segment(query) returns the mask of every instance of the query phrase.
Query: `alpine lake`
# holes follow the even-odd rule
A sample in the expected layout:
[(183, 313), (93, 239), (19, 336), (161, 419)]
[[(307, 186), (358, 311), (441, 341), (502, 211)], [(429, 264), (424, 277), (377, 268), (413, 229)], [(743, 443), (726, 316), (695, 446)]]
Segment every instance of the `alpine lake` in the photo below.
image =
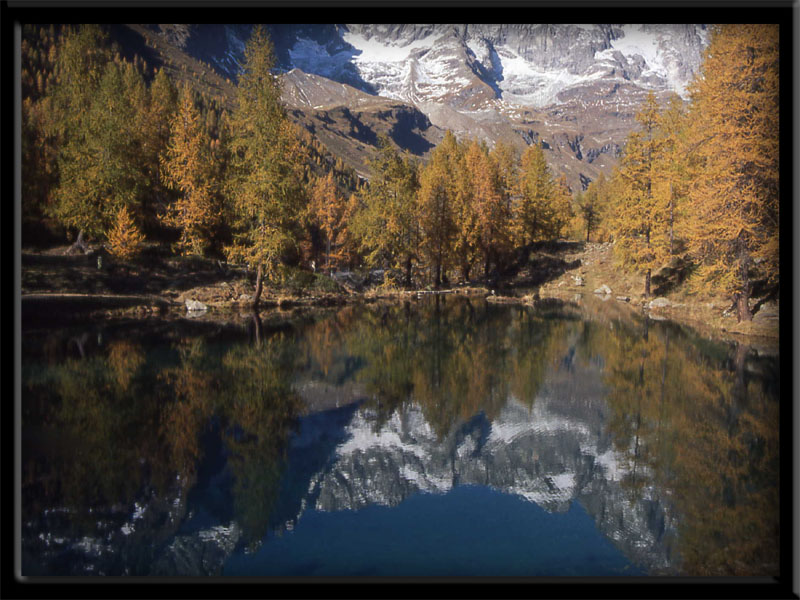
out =
[(434, 295), (403, 302), (267, 313), (225, 321), (210, 319), (22, 320), (21, 460), (22, 575), (312, 576), (553, 576), (778, 575), (779, 530), (779, 361), (777, 351), (705, 338), (690, 328), (587, 298), (573, 302), (544, 301), (532, 306), (491, 304), (480, 298)]

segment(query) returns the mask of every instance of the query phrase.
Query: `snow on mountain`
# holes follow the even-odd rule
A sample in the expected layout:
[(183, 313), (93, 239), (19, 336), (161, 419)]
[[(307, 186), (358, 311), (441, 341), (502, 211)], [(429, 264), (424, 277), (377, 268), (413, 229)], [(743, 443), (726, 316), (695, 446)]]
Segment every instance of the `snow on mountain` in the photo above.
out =
[(331, 78), (338, 78), (348, 63), (351, 57), (344, 51), (330, 54), (326, 47), (311, 39), (303, 37), (298, 37), (294, 45), (287, 50), (294, 68), (298, 68), (307, 73), (311, 73)]
[[(648, 92), (653, 91), (662, 102), (674, 92), (686, 98), (688, 85), (698, 70), (710, 35), (705, 25), (685, 24), (401, 24), (268, 25), (287, 88), (287, 100), (304, 126), (361, 173), (379, 129), (389, 131), (398, 145), (422, 157), (448, 128), (461, 137), (478, 137), (492, 145), (502, 139), (521, 151), (528, 143), (543, 142), (551, 168), (565, 176), (575, 191), (612, 167), (626, 136), (635, 125), (634, 114)], [(163, 34), (233, 78), (237, 76), (250, 26), (240, 25), (169, 26)], [(408, 107), (359, 115), (343, 112), (338, 119), (331, 111), (376, 106), (381, 102), (405, 103)], [(381, 119), (400, 116), (418, 129), (407, 135), (401, 122), (378, 123)], [(417, 142), (412, 147), (399, 142), (404, 136)]]
[[(699, 65), (700, 52), (705, 41), (705, 28), (697, 25), (619, 26), (591, 25), (541, 25), (519, 26), (471, 25), (439, 25), (422, 29), (373, 25), (349, 25), (342, 28), (342, 40), (356, 50), (351, 61), (363, 80), (374, 86), (379, 95), (410, 101), (449, 101), (462, 88), (473, 85), (475, 75), (495, 89), (497, 98), (512, 104), (537, 107), (558, 103), (560, 91), (603, 79), (631, 81), (649, 89), (667, 90), (684, 93), (686, 85)], [(315, 59), (322, 70), (328, 59), (319, 52)], [(299, 40), (296, 49), (306, 42)]]
[[(295, 68), (351, 85), (379, 96), (416, 103), (435, 101), (464, 107), (463, 91), (484, 93), (484, 88), (476, 85), (478, 79), (495, 93), (482, 99), (529, 107), (544, 107), (562, 102), (559, 95), (568, 89), (590, 85), (599, 80), (631, 83), (645, 88), (683, 93), (700, 64), (702, 50), (708, 43), (708, 31), (705, 25), (680, 24), (674, 25), (533, 24), (419, 25), (356, 24), (352, 25), (269, 25), (283, 71)], [(241, 25), (160, 26), (169, 40), (207, 59), (229, 76), (237, 76), (249, 28)]]

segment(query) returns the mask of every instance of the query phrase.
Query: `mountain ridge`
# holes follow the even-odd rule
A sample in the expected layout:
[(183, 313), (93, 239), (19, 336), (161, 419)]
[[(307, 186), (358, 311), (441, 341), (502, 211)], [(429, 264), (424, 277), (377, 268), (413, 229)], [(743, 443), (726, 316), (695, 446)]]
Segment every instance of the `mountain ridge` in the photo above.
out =
[[(400, 148), (424, 159), (448, 128), (461, 138), (475, 137), (493, 145), (502, 139), (521, 152), (529, 143), (543, 142), (549, 164), (556, 176), (565, 174), (572, 190), (585, 189), (589, 182), (612, 168), (628, 134), (635, 127), (634, 114), (649, 91), (655, 93), (662, 104), (674, 93), (686, 98), (688, 84), (698, 69), (709, 37), (706, 25), (581, 25), (577, 24), (357, 25), (266, 25), (274, 43), (278, 69), (286, 84), (284, 99), (293, 117), (327, 146), (361, 175), (368, 178), (367, 160), (373, 156), (378, 133), (388, 133)], [(147, 30), (162, 41), (211, 66), (222, 77), (235, 81), (252, 25), (144, 25)], [(330, 122), (320, 127), (320, 117)], [(392, 105), (394, 110), (379, 110)]]

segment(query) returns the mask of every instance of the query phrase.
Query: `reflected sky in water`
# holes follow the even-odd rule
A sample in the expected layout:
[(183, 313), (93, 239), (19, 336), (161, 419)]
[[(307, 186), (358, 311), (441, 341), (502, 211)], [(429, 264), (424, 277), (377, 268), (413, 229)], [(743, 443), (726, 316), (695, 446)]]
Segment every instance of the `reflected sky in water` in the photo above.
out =
[(239, 575), (775, 575), (778, 571), (778, 359), (748, 346), (711, 342), (680, 326), (606, 311), (589, 312), (572, 303), (543, 303), (536, 308), (494, 305), (450, 297), (385, 306), (374, 305), (300, 314), (283, 323), (268, 316), (230, 324), (199, 322), (109, 322), (44, 330), (25, 325), (22, 351), (22, 574)]

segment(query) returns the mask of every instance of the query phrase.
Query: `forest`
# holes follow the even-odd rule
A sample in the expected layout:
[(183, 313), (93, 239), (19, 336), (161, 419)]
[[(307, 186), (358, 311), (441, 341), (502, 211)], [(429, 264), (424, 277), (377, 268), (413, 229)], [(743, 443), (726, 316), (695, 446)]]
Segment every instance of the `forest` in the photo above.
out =
[(22, 247), (70, 242), (70, 251), (85, 251), (90, 243), (103, 245), (117, 260), (135, 260), (149, 243), (166, 246), (175, 254), (213, 257), (249, 269), (256, 277), (253, 305), (257, 307), (264, 282), (281, 280), (291, 268), (326, 273), (346, 269), (384, 269), (393, 285), (440, 288), (476, 280), (493, 281), (503, 277), (517, 252), (531, 243), (562, 239), (612, 241), (617, 268), (640, 276), (643, 296), (650, 297), (652, 275), (677, 259), (691, 265), (687, 289), (708, 289), (732, 299), (740, 321), (751, 320), (754, 287), (779, 289), (779, 61), (777, 25), (714, 25), (703, 63), (684, 100), (676, 95), (664, 105), (651, 93), (636, 113), (636, 123), (612, 172), (579, 191), (569, 189), (565, 177), (548, 166), (544, 147), (533, 143), (519, 156), (509, 144), (489, 146), (477, 139), (459, 139), (449, 130), (425, 163), (398, 150), (388, 138), (382, 138), (367, 181), (336, 159), (307, 131), (292, 123), (283, 104), (272, 43), (263, 27), (253, 29), (232, 103), (201, 90), (186, 78), (178, 82), (138, 57), (126, 58), (101, 26), (24, 26), (22, 40)]

